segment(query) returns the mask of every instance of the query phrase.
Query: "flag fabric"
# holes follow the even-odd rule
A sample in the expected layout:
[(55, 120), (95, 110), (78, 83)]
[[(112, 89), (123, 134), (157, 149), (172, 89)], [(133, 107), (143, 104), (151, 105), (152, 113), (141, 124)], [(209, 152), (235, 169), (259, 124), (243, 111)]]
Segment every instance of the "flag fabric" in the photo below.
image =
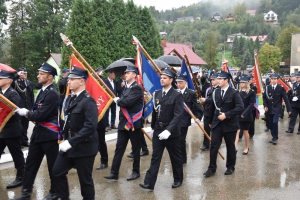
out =
[(14, 111), (16, 108), (17, 110), (17, 106), (14, 104), (9, 100), (1, 94), (0, 95), (0, 133), (10, 118), (15, 114)]
[(147, 119), (151, 114), (153, 110), (153, 100), (152, 95), (154, 91), (162, 88), (160, 82), (160, 78), (158, 74), (156, 72), (151, 66), (147, 60), (142, 52), (139, 52), (140, 58), (140, 64), (142, 73), (142, 77), (144, 89), (144, 118)]
[(86, 89), (89, 94), (93, 97), (96, 102), (98, 110), (98, 121), (100, 121), (109, 107), (113, 101), (113, 99), (105, 89), (101, 86), (99, 82), (87, 68), (78, 60), (74, 54), (72, 54), (70, 58), (70, 66), (74, 66), (87, 70), (89, 74), (89, 76), (86, 82)]
[(278, 78), (278, 84), (282, 85), (284, 88), (287, 93), (290, 88), (289, 85), (280, 78)]
[(192, 79), (191, 75), (186, 64), (186, 62), (184, 58), (182, 61), (181, 71), (180, 73), (187, 76), (187, 78), (188, 88), (192, 90), (196, 90), (195, 89)]
[(258, 54), (256, 53), (255, 52), (254, 57), (255, 63), (253, 71), (253, 83), (257, 88), (257, 94), (260, 95), (262, 94), (263, 90), (263, 84), (260, 71), (259, 67), (258, 58)]
[(228, 69), (228, 59), (227, 61), (224, 54), (222, 54), (222, 58), (223, 62), (222, 60), (222, 66), (221, 71), (226, 71), (227, 73)]

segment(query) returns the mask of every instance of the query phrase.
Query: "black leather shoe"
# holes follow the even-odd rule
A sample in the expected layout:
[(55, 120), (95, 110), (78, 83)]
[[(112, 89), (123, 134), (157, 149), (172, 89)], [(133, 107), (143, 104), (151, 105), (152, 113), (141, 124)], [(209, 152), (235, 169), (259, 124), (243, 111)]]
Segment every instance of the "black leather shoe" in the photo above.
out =
[(58, 200), (57, 194), (55, 193), (49, 192), (43, 200)]
[(202, 174), (206, 177), (209, 177), (215, 175), (215, 171), (214, 173), (211, 169), (209, 169), (204, 173)]
[(152, 186), (151, 188), (149, 184), (141, 183), (140, 182), (139, 186), (145, 189), (154, 190), (154, 189)]
[(234, 170), (230, 169), (227, 169), (224, 174), (226, 175), (230, 175), (234, 173)]
[(278, 141), (276, 138), (275, 141), (274, 139), (272, 143), (274, 144), (272, 145), (277, 145)]
[(182, 182), (175, 182), (172, 184), (172, 188), (177, 188), (181, 186), (182, 184)]
[(273, 139), (269, 141), (269, 143), (273, 143), (274, 139), (273, 137)]
[(209, 150), (209, 147), (205, 146), (202, 146), (200, 149), (200, 150), (205, 151)]
[(127, 178), (127, 182), (128, 181), (134, 180), (140, 177), (140, 174), (139, 174), (135, 172), (133, 172), (132, 175)]
[(101, 165), (97, 167), (96, 170), (98, 170), (103, 169), (108, 167), (108, 164), (99, 164)]
[(141, 151), (140, 154), (140, 156), (144, 156), (149, 155), (149, 151)]
[(242, 155), (247, 155), (249, 151), (249, 147), (247, 152), (243, 152)]
[(290, 129), (285, 132), (287, 133), (293, 133), (293, 130)]
[(133, 158), (133, 154), (131, 153), (126, 156), (129, 158)]
[(300, 132), (298, 130), (297, 134), (300, 135)]
[(109, 179), (118, 180), (118, 175), (112, 174), (111, 174), (107, 176), (104, 176), (104, 178)]
[(13, 182), (6, 186), (7, 189), (15, 188), (21, 186), (23, 181), (23, 177), (16, 177), (16, 178)]
[(31, 198), (31, 193), (32, 191), (28, 189), (23, 189), (22, 192), (22, 194), (18, 197), (10, 200), (30, 200)]

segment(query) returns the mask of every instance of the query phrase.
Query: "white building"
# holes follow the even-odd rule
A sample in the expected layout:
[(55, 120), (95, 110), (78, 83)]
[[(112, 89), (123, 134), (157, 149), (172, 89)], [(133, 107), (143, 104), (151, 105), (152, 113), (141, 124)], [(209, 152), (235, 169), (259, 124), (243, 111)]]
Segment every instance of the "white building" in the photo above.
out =
[(277, 24), (278, 22), (278, 15), (274, 12), (272, 10), (267, 13), (264, 13), (264, 20), (269, 23)]
[(290, 73), (296, 73), (300, 71), (300, 33), (297, 33), (292, 35), (291, 46), (291, 52), (290, 69)]

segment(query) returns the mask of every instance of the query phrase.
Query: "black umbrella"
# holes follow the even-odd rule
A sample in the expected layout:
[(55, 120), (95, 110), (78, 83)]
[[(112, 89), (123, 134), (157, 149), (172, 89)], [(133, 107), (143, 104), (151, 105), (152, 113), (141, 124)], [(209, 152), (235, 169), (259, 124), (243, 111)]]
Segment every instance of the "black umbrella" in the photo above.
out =
[(133, 58), (122, 58), (119, 60), (124, 61), (128, 61), (134, 64), (135, 66), (135, 61), (137, 61)]
[(168, 65), (173, 66), (181, 66), (182, 62), (180, 58), (176, 56), (170, 55), (166, 55), (159, 57), (158, 60), (161, 60), (167, 63)]
[[(153, 60), (156, 65), (160, 68), (163, 69), (161, 68), (166, 68), (170, 66), (165, 62), (161, 60), (155, 59)], [(148, 61), (151, 66), (153, 66), (151, 62), (149, 61)]]
[(134, 64), (128, 61), (124, 60), (118, 60), (114, 62), (109, 65), (105, 70), (107, 72), (115, 72), (116, 76), (121, 76), (125, 70), (126, 70), (127, 66), (134, 66)]

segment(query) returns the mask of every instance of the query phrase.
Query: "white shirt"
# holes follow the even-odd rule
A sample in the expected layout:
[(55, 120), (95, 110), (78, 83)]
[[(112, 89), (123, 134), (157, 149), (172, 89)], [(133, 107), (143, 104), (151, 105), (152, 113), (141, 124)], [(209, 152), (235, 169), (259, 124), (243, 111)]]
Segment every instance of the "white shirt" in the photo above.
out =
[(171, 86), (166, 90), (165, 91), (163, 87), (162, 94), (163, 96), (164, 91), (166, 96), (169, 90), (170, 90), (172, 86)]
[(7, 90), (9, 87), (5, 88), (7, 89), (2, 90), (2, 94), (4, 95), (4, 94)]
[[(222, 97), (224, 97), (226, 93), (227, 89), (228, 91), (229, 86), (227, 86), (227, 87), (223, 89), (221, 88), (221, 91), (223, 90), (224, 92)], [(222, 92), (221, 93), (222, 96)]]
[(109, 78), (108, 79), (109, 81), (113, 89), (114, 89), (114, 81)]
[(77, 97), (86, 89), (84, 89), (79, 92), (75, 93), (77, 99)]
[(45, 90), (48, 86), (52, 84), (53, 83), (51, 83), (47, 85), (42, 87), (41, 90), (44, 91), (45, 91)]
[(278, 84), (274, 85), (271, 85), (272, 89), (275, 89), (277, 85)]
[(187, 87), (186, 87), (182, 90), (179, 91), (183, 94)]

